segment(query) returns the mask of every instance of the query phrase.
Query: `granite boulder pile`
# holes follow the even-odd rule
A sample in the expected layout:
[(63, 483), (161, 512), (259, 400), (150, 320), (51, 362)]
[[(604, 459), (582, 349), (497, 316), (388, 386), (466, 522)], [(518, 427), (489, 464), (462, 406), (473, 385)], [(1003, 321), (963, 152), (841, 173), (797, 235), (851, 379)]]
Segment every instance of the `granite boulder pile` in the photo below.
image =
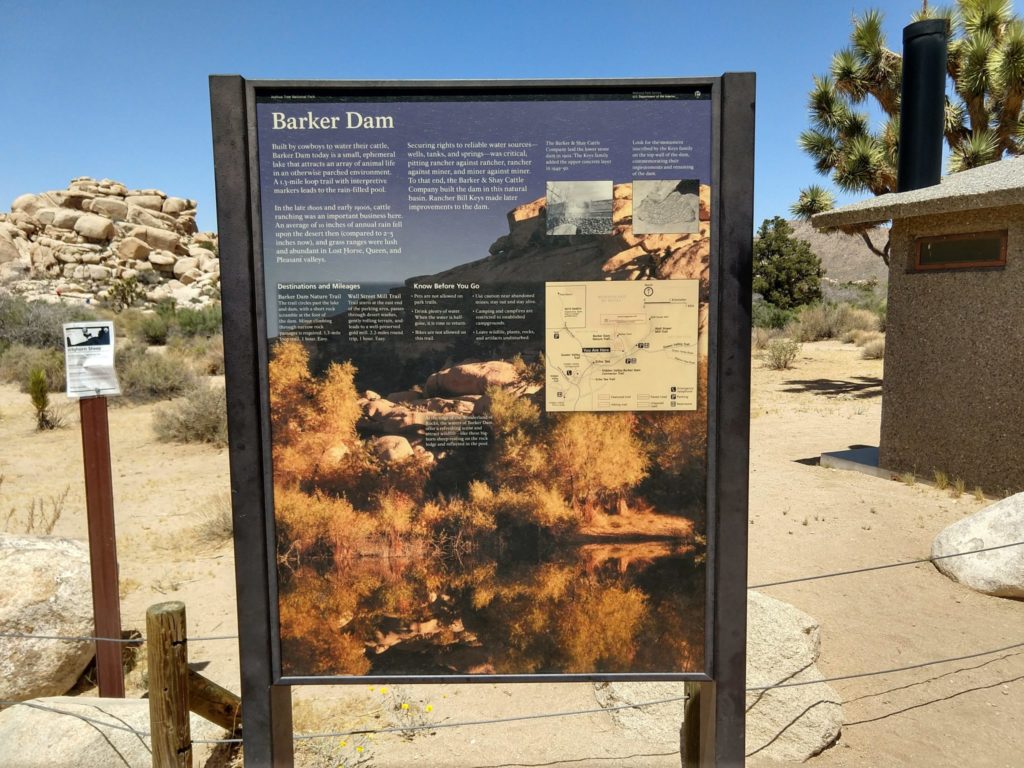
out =
[(63, 190), (21, 195), (12, 202), (10, 213), (0, 213), (0, 284), (33, 299), (78, 298), (108, 303), (126, 295), (141, 305), (171, 299), (183, 306), (202, 305), (219, 299), (219, 263), (217, 235), (197, 231), (195, 201), (151, 189), (130, 189), (117, 181), (78, 177)]

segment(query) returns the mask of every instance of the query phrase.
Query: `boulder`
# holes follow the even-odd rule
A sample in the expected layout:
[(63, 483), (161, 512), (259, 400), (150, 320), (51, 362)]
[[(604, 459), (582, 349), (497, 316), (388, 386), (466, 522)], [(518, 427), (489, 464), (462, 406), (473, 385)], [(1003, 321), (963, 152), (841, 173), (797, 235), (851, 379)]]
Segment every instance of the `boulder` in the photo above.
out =
[(126, 203), (120, 200), (110, 197), (94, 198), (88, 208), (93, 213), (104, 216), (115, 221), (122, 221), (126, 219), (128, 211), (128, 207)]
[(161, 209), (164, 214), (177, 215), (196, 206), (190, 201), (182, 198), (174, 197), (168, 197), (163, 203)]
[(131, 231), (130, 236), (139, 238), (154, 248), (170, 251), (177, 251), (180, 247), (180, 243), (179, 236), (173, 232), (150, 226), (140, 226), (135, 228)]
[(89, 280), (96, 281), (105, 281), (109, 280), (112, 274), (111, 270), (109, 268), (99, 265), (92, 265), (87, 268), (87, 275)]
[(13, 238), (5, 233), (0, 233), (0, 264), (16, 260), (20, 257), (20, 253), (14, 242)]
[(114, 237), (116, 231), (112, 222), (107, 218), (93, 214), (84, 214), (74, 223), (74, 231), (86, 238), (93, 240), (108, 241)]
[[(749, 757), (781, 762), (802, 762), (833, 744), (839, 738), (842, 722), (842, 712), (837, 693), (827, 684), (810, 682), (823, 679), (815, 664), (819, 651), (819, 627), (811, 617), (786, 603), (749, 591), (748, 599), (747, 686), (754, 687), (785, 682), (809, 682), (804, 685), (749, 693), (747, 697), (746, 750)], [(683, 702), (673, 702), (652, 707), (613, 710), (610, 715), (623, 727), (636, 732), (643, 743), (649, 746), (678, 747)], [(595, 693), (602, 706), (609, 707), (683, 696), (683, 683), (614, 683), (597, 683)]]
[(424, 386), (424, 392), (428, 395), (443, 393), (454, 395), (483, 395), (489, 386), (512, 386), (518, 381), (519, 375), (513, 364), (503, 361), (486, 361), (488, 362), (469, 363), (453, 366), (433, 374), (427, 380)]
[(73, 230), (77, 221), (83, 216), (82, 212), (77, 210), (63, 209), (57, 209), (54, 214), (51, 224), (52, 226), (64, 229)]
[[(0, 768), (49, 768), (53, 766), (74, 766), (78, 768), (150, 768), (153, 763), (150, 742), (149, 702), (145, 699), (115, 699), (72, 697), (37, 698), (0, 712)], [(190, 718), (190, 733), (193, 740), (211, 740), (225, 738), (224, 730), (194, 714)], [(203, 766), (211, 759), (214, 744), (193, 744), (191, 765)], [(90, 718), (86, 722), (75, 715)], [(126, 727), (138, 733), (127, 732)]]
[(131, 206), (137, 206), (141, 208), (161, 212), (164, 201), (161, 196), (154, 194), (152, 195), (130, 195), (125, 198), (126, 205)]
[[(86, 637), (94, 634), (90, 574), (87, 548), (81, 542), (63, 538), (0, 534), (0, 625), (4, 632), (71, 637)], [(71, 688), (94, 655), (93, 642), (84, 640), (62, 641), (15, 638), (0, 638), (0, 700), (22, 700), (43, 696), (62, 694)], [(7, 742), (0, 736), (0, 745)]]
[(408, 440), (404, 437), (393, 435), (388, 435), (372, 439), (369, 444), (369, 448), (374, 454), (387, 463), (397, 462), (412, 457), (414, 453), (412, 446)]
[(151, 250), (149, 245), (141, 239), (134, 237), (127, 237), (118, 245), (118, 254), (122, 260), (142, 260), (146, 259)]
[(1017, 493), (988, 506), (976, 513), (958, 521), (943, 530), (933, 542), (931, 557), (936, 567), (948, 577), (982, 593), (1000, 597), (1024, 599), (1024, 545), (953, 557), (949, 555), (1024, 541), (1024, 493)]
[(175, 276), (179, 278), (191, 270), (197, 268), (198, 264), (198, 259), (189, 257), (183, 257), (176, 260), (173, 271)]
[(173, 270), (176, 258), (173, 254), (163, 250), (154, 250), (148, 254), (148, 261), (158, 269), (164, 270), (169, 272)]
[(158, 211), (146, 209), (136, 206), (129, 206), (127, 217), (128, 222), (158, 229), (170, 231), (175, 229), (175, 219)]

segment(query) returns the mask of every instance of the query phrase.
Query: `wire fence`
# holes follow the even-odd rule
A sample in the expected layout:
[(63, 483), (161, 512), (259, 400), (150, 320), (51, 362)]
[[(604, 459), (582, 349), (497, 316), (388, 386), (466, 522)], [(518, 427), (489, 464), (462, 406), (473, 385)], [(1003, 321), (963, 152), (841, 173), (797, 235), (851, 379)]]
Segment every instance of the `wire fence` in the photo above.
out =
[[(490, 719), (403, 725), (394, 727), (337, 731), (320, 733), (294, 733), (293, 737), (296, 741), (394, 734), (407, 734), (424, 731), (503, 724), (526, 721), (577, 716), (635, 709), (643, 709), (686, 701), (690, 697), (686, 694), (656, 700), (597, 708), (532, 714)], [(770, 684), (747, 687), (745, 692), (756, 693), (779, 689), (815, 685), (896, 674), (939, 665), (989, 656), (1024, 647), (1024, 641), (997, 648), (965, 655), (925, 661), (904, 666), (826, 678), (795, 681), (789, 680)], [(931, 557), (896, 562), (747, 586), (750, 589), (759, 589), (884, 570), (993, 551), (1024, 545), (1023, 541)], [(142, 738), (149, 738), (151, 733), (37, 702), (0, 699), (0, 707), (23, 706), (76, 718), (92, 725), (129, 733)], [(113, 638), (0, 632), (0, 638), (82, 642), (86, 641), (115, 643), (140, 646), (146, 642), (144, 637)], [(214, 745), (241, 744), (242, 738), (194, 739), (192, 743)], [(238, 635), (188, 636), (189, 643), (238, 639)]]

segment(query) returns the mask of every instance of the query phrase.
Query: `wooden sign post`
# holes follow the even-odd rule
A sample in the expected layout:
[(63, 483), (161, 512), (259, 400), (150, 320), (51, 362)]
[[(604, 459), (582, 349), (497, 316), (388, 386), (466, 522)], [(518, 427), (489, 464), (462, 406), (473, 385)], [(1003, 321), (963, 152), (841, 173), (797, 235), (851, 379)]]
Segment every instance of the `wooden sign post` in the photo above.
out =
[(79, 399), (85, 477), (95, 633), (97, 638), (96, 651), (97, 676), (100, 696), (121, 698), (125, 696), (121, 649), (121, 626), (117, 561), (107, 407), (106, 396)]

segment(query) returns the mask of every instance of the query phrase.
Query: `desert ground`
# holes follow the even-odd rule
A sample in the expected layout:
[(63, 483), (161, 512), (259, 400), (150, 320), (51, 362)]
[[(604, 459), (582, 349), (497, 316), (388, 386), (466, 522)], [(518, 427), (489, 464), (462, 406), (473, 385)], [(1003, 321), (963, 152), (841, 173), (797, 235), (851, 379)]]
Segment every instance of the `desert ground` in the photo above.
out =
[[(885, 479), (816, 466), (821, 452), (878, 443), (883, 362), (861, 359), (859, 347), (829, 341), (804, 344), (791, 370), (769, 370), (756, 353), (752, 361), (749, 584), (754, 585), (927, 557), (934, 537), (942, 528), (993, 501), (939, 489), (927, 482)], [(293, 692), (296, 732), (313, 733), (503, 718), (546, 712), (599, 710), (576, 716), (350, 738), (311, 739), (297, 744), (298, 766), (420, 766), (492, 768), (519, 766), (678, 766), (676, 734), (631, 727), (629, 719), (602, 712), (593, 685), (359, 686), (298, 688)], [(229, 483), (227, 450), (157, 442), (149, 423), (160, 404), (130, 406), (111, 403), (110, 426), (124, 628), (144, 631), (144, 612), (150, 604), (172, 599), (186, 602), (190, 635), (196, 639), (237, 634), (232, 547), (222, 525)], [(807, 764), (826, 768), (884, 766), (1019, 766), (1024, 752), (1024, 647), (968, 660), (834, 682), (846, 717), (840, 740)], [(979, 653), (1024, 641), (1024, 603), (981, 595), (954, 583), (926, 563), (761, 589), (813, 616), (821, 625), (820, 671), (829, 679)], [(36, 433), (27, 395), (5, 384), (0, 387), (0, 510), (22, 513), (33, 504), (51, 508), (68, 489), (54, 534), (85, 539), (85, 507), (77, 407), (69, 402), (67, 428)], [(239, 657), (234, 639), (191, 640), (189, 658), (207, 676), (235, 692), (239, 687)], [(144, 662), (128, 675), (129, 696), (143, 694)], [(773, 765), (757, 754), (759, 744), (748, 742), (748, 766)]]

